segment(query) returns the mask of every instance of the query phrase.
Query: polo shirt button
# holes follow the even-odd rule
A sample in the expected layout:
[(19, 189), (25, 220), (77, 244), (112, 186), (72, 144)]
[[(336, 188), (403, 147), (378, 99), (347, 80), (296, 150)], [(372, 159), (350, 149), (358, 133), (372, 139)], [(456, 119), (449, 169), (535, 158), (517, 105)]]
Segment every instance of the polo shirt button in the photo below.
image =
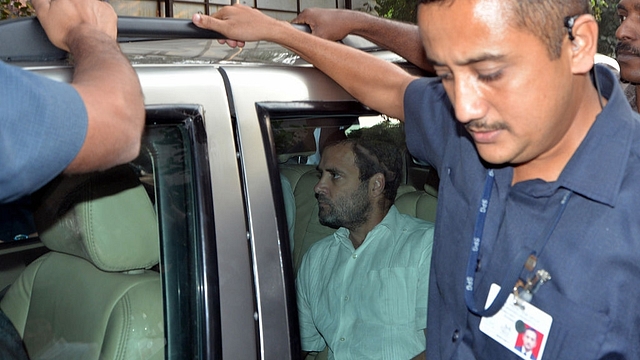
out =
[(453, 333), (452, 338), (452, 342), (456, 342), (459, 338), (459, 330), (456, 329)]
[(339, 341), (344, 342), (345, 340), (345, 338), (343, 337), (339, 339), (341, 340)]

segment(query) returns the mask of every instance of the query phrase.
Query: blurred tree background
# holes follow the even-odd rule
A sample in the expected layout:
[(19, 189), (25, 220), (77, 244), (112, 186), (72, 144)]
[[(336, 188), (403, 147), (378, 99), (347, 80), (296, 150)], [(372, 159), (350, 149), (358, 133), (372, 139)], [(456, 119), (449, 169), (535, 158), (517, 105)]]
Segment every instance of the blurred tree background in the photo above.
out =
[(616, 8), (618, 1), (616, 0), (591, 0), (594, 10), (594, 14), (599, 22), (600, 37), (598, 45), (598, 52), (615, 58), (615, 47), (616, 41), (615, 34), (616, 30), (620, 23)]
[(35, 15), (35, 12), (30, 2), (21, 3), (21, 1), (13, 0), (0, 0), (0, 20), (10, 19), (14, 18), (23, 17), (27, 17)]

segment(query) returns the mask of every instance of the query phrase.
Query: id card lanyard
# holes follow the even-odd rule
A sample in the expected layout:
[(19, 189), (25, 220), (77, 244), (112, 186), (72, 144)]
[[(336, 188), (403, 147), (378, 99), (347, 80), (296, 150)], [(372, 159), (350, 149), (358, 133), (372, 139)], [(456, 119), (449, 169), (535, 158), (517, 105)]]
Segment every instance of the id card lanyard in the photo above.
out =
[(552, 221), (548, 225), (535, 245), (533, 250), (523, 248), (510, 264), (500, 285), (500, 291), (488, 308), (484, 309), (479, 309), (476, 304), (474, 294), (474, 286), (477, 262), (482, 241), (483, 232), (495, 177), (494, 170), (490, 168), (487, 175), (474, 229), (473, 240), (468, 261), (465, 280), (465, 301), (468, 309), (476, 315), (484, 317), (489, 317), (495, 314), (501, 309), (508, 297), (513, 291), (514, 287), (519, 283), (521, 271), (525, 268), (531, 272), (535, 267), (535, 263), (537, 258), (541, 253), (563, 214), (572, 192), (568, 189), (562, 199), (560, 207)]

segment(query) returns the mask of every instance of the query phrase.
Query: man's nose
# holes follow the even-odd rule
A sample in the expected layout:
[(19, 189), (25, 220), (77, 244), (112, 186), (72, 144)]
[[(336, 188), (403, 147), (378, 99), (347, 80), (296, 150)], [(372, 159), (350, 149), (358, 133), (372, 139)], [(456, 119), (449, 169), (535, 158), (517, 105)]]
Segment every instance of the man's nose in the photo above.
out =
[(456, 116), (459, 121), (465, 124), (473, 120), (484, 118), (487, 112), (487, 103), (483, 97), (483, 96), (480, 86), (477, 81), (473, 81), (467, 77), (463, 77), (462, 79), (456, 79), (454, 80), (452, 104), (453, 104)]
[(323, 180), (323, 177), (320, 177), (320, 178), (314, 187), (314, 191), (316, 195), (324, 194), (322, 195), (326, 194), (326, 187)]
[(621, 22), (615, 33), (616, 39), (620, 41), (632, 41), (638, 39), (638, 30), (640, 30), (640, 22), (634, 22), (631, 17), (627, 17), (624, 21)]

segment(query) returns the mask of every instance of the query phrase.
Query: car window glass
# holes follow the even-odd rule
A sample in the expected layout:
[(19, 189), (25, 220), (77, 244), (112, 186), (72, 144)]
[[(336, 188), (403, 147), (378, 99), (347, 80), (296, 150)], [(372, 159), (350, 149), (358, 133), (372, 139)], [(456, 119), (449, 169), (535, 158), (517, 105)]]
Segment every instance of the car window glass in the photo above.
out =
[(31, 212), (31, 200), (29, 196), (27, 196), (13, 202), (5, 204), (0, 204), (0, 242), (9, 242), (29, 239), (37, 237), (37, 233)]

